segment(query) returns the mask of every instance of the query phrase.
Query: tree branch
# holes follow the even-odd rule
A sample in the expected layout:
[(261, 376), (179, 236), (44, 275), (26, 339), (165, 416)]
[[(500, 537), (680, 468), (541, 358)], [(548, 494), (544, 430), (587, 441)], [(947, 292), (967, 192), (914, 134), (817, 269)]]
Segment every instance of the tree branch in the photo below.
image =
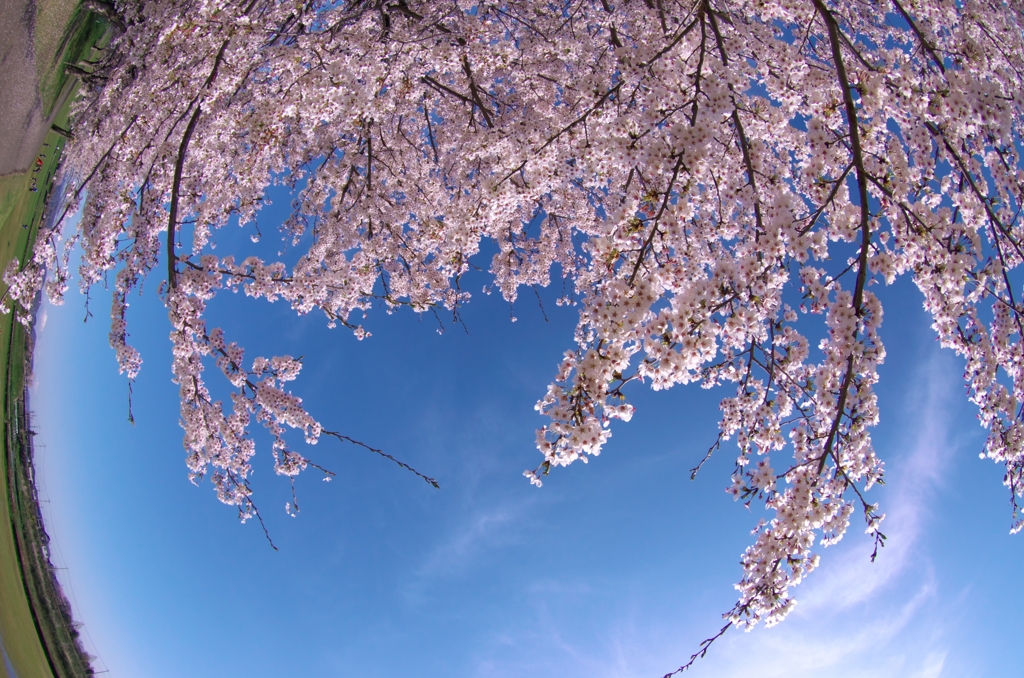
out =
[(331, 436), (343, 441), (362, 447), (367, 450), (384, 457), (392, 461), (400, 467), (409, 471), (416, 475), (435, 488), (440, 489), (439, 483), (433, 478), (421, 473), (411, 466), (397, 459), (391, 455), (377, 448), (372, 447), (362, 442), (335, 431), (322, 430), (322, 434)]
[[(812, 0), (828, 31), (832, 54), (843, 97), (850, 133), (850, 141), (859, 189), (861, 245), (858, 261), (858, 269), (852, 301), (852, 306), (857, 316), (863, 316), (863, 295), (866, 284), (870, 241), (870, 216), (867, 186), (868, 181), (860, 138), (858, 118), (849, 80), (842, 57), (839, 26), (835, 18), (821, 0)], [(827, 458), (833, 454), (839, 467), (838, 455), (834, 455), (833, 449), (854, 372), (854, 357), (852, 353), (847, 357), (847, 368), (840, 386), (835, 417), (832, 423), (818, 470), (819, 474), (823, 471)]]
[(176, 230), (181, 177), (189, 143), (201, 113), (201, 105), (197, 106), (184, 133), (179, 148), (173, 178), (169, 210), (168, 232), (166, 241), (168, 276), (169, 285), (174, 290), (177, 286), (177, 280), (175, 244)]

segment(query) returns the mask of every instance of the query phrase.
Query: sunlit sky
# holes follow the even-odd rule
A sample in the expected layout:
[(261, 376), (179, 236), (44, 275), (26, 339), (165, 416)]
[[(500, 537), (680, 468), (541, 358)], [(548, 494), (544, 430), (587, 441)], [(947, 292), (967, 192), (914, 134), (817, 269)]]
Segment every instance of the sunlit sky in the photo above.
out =
[[(218, 503), (210, 483), (194, 486), (187, 480), (175, 385), (170, 382), (169, 328), (153, 280), (129, 311), (130, 334), (146, 361), (133, 393), (134, 427), (128, 421), (128, 387), (107, 344), (109, 295), (95, 288), (86, 324), (84, 298), (71, 292), (64, 307), (41, 307), (31, 405), (35, 416), (37, 471), (54, 561), (97, 668), (120, 678), (170, 676), (659, 677), (686, 661), (702, 639), (716, 633), (734, 600), (740, 557), (759, 518), (725, 494), (736, 449), (727, 443), (693, 482), (688, 473), (715, 439), (719, 392), (686, 386), (655, 394), (642, 385), (631, 391), (637, 411), (632, 423), (613, 425), (613, 436), (600, 458), (553, 472), (539, 490), (520, 475), (540, 461), (533, 434), (544, 421), (533, 409), (572, 339), (576, 309), (554, 305), (559, 289), (543, 291), (545, 317), (531, 292), (511, 307), (498, 296), (478, 293), (487, 280), (481, 273), (466, 285), (476, 295), (464, 312), (465, 327), (449, 325), (441, 335), (434, 316), (374, 309), (364, 323), (374, 336), (361, 342), (315, 315), (297, 319), (288, 307), (228, 294), (214, 302), (209, 319), (254, 355), (304, 355), (305, 371), (292, 387), (324, 425), (380, 447), (440, 480), (440, 491), (378, 456), (327, 439), (305, 453), (338, 475), (331, 484), (311, 469), (296, 482), (301, 512), (293, 519), (283, 509), (292, 496), (287, 481), (274, 475), (267, 437), (258, 433), (254, 497), (278, 550), (271, 549), (257, 521), (239, 525), (233, 509)], [(887, 307), (882, 330), (888, 353), (878, 389), (883, 418), (873, 435), (887, 466), (887, 484), (869, 492), (883, 507), (888, 545), (871, 565), (871, 544), (856, 521), (841, 545), (821, 550), (821, 568), (796, 590), (797, 608), (779, 627), (727, 633), (691, 671), (696, 676), (1006, 676), (1019, 670), (1020, 609), (1024, 596), (1016, 580), (1024, 557), (1024, 536), (1009, 536), (1010, 512), (999, 466), (977, 459), (985, 438), (963, 389), (960, 360), (938, 347), (911, 282), (877, 290)], [(261, 223), (266, 234), (276, 216), (270, 212)], [(222, 250), (235, 246), (235, 235), (225, 235)]]

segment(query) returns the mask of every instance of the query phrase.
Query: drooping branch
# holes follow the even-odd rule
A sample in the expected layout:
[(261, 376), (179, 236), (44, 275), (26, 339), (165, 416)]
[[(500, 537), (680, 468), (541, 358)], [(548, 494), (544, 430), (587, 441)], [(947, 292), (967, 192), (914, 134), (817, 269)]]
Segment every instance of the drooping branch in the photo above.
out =
[[(827, 29), (836, 73), (842, 93), (850, 135), (850, 143), (858, 186), (860, 205), (860, 223), (861, 243), (858, 258), (858, 269), (853, 293), (852, 306), (858, 318), (863, 315), (863, 296), (867, 281), (869, 248), (871, 236), (870, 227), (870, 208), (868, 200), (868, 174), (865, 167), (856, 106), (852, 98), (851, 87), (842, 56), (839, 26), (833, 15), (821, 0), (812, 0)], [(819, 474), (823, 470), (825, 462), (830, 456), (835, 460), (838, 469), (842, 466), (833, 448), (844, 411), (855, 368), (852, 352), (847, 358), (847, 366), (838, 392), (837, 409), (824, 448), (819, 466)]]
[(917, 23), (907, 10), (903, 7), (899, 0), (892, 0), (893, 5), (908, 24), (913, 32), (920, 42), (923, 48), (928, 54), (932, 61), (938, 68), (941, 73), (945, 74), (946, 70), (943, 61), (937, 53), (935, 46), (926, 38)]
[(670, 201), (675, 183), (683, 166), (683, 157), (681, 154), (677, 159), (673, 169), (672, 175), (664, 192), (659, 209), (652, 220), (651, 232), (642, 244), (635, 263), (626, 284), (632, 287), (639, 270), (647, 254), (648, 250), (652, 247), (654, 239), (659, 231), (659, 224)]
[[(941, 32), (904, 0), (884, 5), (817, 0), (798, 8), (772, 0), (740, 6), (710, 0), (573, 0), (560, 13), (532, 0), (478, 6), (474, 13), (423, 0), (372, 0), (314, 5), (298, 0), (195, 3), (171, 0), (147, 6), (146, 24), (126, 4), (126, 35), (114, 42), (77, 125), (78, 171), (90, 186), (81, 241), (88, 251), (81, 270), (94, 282), (114, 272), (119, 301), (156, 266), (167, 224), (168, 275), (182, 346), (203, 343), (205, 303), (214, 290), (231, 289), (290, 304), (299, 313), (322, 309), (329, 322), (366, 334), (347, 318), (374, 305), (457, 311), (469, 296), (460, 277), (495, 240), (494, 286), (511, 300), (524, 286), (544, 285), (560, 263), (581, 310), (576, 339), (539, 407), (549, 420), (537, 437), (543, 461), (529, 478), (598, 453), (610, 436), (610, 420), (630, 417), (629, 384), (736, 386), (736, 396), (722, 401), (718, 445), (734, 436), (742, 459), (733, 474), (736, 497), (774, 511), (751, 546), (730, 624), (776, 623), (791, 608), (789, 592), (812, 568), (811, 545), (840, 538), (856, 494), (880, 543), (865, 491), (882, 473), (868, 434), (878, 413), (872, 388), (882, 356), (877, 300), (866, 290), (874, 270), (887, 280), (908, 270), (918, 280), (942, 339), (967, 356), (971, 392), (992, 432), (986, 451), (1005, 466), (1011, 493), (1024, 492), (1024, 463), (1012, 435), (1022, 420), (1012, 276), (1024, 252), (1019, 234), (1022, 17), (983, 5), (946, 8)], [(185, 406), (191, 468), (217, 468), (223, 449), (245, 468), (251, 450), (227, 431), (198, 373), (206, 354), (200, 350), (175, 364)], [(278, 261), (269, 265), (245, 248), (214, 256), (212, 233), (237, 215), (252, 224), (273, 179), (298, 187), (312, 172), (316, 179), (299, 188)], [(806, 292), (802, 310), (828, 313), (826, 342), (809, 342), (805, 319), (785, 303)], [(218, 492), (247, 512), (243, 477), (218, 479)], [(191, 256), (175, 257), (175, 240), (187, 223), (196, 231)], [(233, 396), (254, 399), (259, 380), (249, 374)], [(28, 268), (16, 273), (20, 300), (32, 287)], [(164, 31), (179, 16), (189, 16), (191, 30)], [(213, 353), (233, 385), (241, 372)], [(951, 182), (934, 175), (946, 158), (954, 168)], [(52, 243), (38, 246), (39, 261), (54, 259)], [(959, 82), (954, 92), (943, 81), (954, 69)], [(192, 78), (217, 53), (209, 75)], [(959, 115), (974, 113), (967, 133)], [(213, 82), (232, 79), (214, 96)], [(221, 39), (231, 32), (230, 58)], [(979, 51), (962, 36), (978, 36)]]
[(730, 621), (723, 626), (716, 634), (702, 641), (701, 642), (698, 651), (692, 654), (687, 662), (675, 670), (664, 675), (663, 678), (670, 678), (675, 675), (680, 674), (692, 667), (698, 659), (703, 659), (707, 654), (713, 643), (725, 634), (734, 623)]
[(180, 192), (180, 186), (183, 169), (189, 145), (201, 112), (201, 105), (197, 105), (184, 132), (178, 151), (175, 165), (170, 198), (166, 247), (168, 282), (172, 289), (177, 287), (177, 258), (175, 245), (178, 207)]
[(191, 139), (202, 111), (200, 100), (204, 90), (208, 89), (217, 77), (220, 65), (224, 57), (229, 41), (224, 39), (215, 57), (212, 69), (193, 101), (195, 109), (183, 134), (176, 158), (171, 190), (166, 246), (166, 250), (168, 273), (168, 283), (173, 290), (177, 285), (177, 256), (175, 250), (178, 205), (180, 196), (180, 185), (185, 161)]
[(390, 460), (400, 467), (412, 473), (426, 482), (435, 488), (440, 489), (439, 483), (433, 478), (423, 474), (408, 464), (383, 451), (335, 431), (323, 430), (321, 434), (331, 436), (343, 441), (356, 445)]

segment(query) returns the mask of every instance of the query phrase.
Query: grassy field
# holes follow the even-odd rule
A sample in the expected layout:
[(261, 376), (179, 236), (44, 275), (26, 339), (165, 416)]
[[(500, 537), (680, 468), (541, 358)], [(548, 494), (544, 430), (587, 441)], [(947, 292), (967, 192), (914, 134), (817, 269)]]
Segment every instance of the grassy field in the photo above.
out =
[[(5, 440), (3, 460), (4, 478), (2, 494), (0, 498), (0, 635), (4, 640), (5, 648), (19, 678), (48, 677), (53, 675), (45, 650), (40, 641), (25, 589), (17, 539), (13, 528), (16, 523), (12, 518), (12, 506), (17, 506), (17, 497), (10, 492), (15, 470), (10, 463), (11, 451)], [(13, 256), (23, 257), (29, 246), (30, 238), (37, 223), (42, 201), (43, 191), (32, 193), (28, 191), (33, 175), (8, 177), (5, 186), (6, 217), (0, 230), (0, 261), (4, 267)], [(5, 377), (2, 399), (5, 416), (5, 428), (9, 421), (6, 415), (18, 394), (7, 388), (8, 376), (12, 372), (23, 373), (24, 356), (23, 349), (12, 351), (12, 336), (24, 334), (23, 329), (13, 327), (11, 314), (0, 318), (0, 371)], [(21, 227), (27, 223), (34, 228), (28, 229)], [(58, 136), (50, 133), (49, 138)]]
[[(91, 675), (92, 670), (77, 644), (70, 609), (54, 577), (48, 558), (47, 539), (38, 510), (31, 459), (31, 434), (25, 412), (26, 359), (31, 350), (31, 336), (10, 314), (0, 316), (0, 374), (4, 374), (4, 388), (0, 389), (4, 418), (3, 482), (0, 491), (0, 637), (17, 678), (59, 678)], [(77, 8), (78, 0), (38, 0), (34, 42), (41, 92), (47, 113), (60, 102), (63, 88), (75, 86), (64, 73), (64, 65), (85, 59), (102, 35), (103, 24)], [(0, 177), (0, 272), (14, 256), (23, 262), (28, 255), (45, 208), (64, 143), (64, 138), (50, 131), (40, 152), (43, 163), (39, 171)], [(57, 114), (56, 123), (67, 129), (69, 107), (75, 96), (72, 91)], [(0, 676), (7, 678), (4, 663), (0, 661)], [(0, 281), (0, 294), (7, 288)]]
[[(26, 359), (31, 353), (32, 336), (18, 324), (9, 329), (7, 353), (8, 364), (5, 400), (5, 459), (9, 504), (14, 532), (16, 557), (20, 560), (23, 589), (27, 594), (33, 629), (41, 643), (50, 673), (61, 678), (75, 678), (93, 675), (88, 656), (80, 647), (70, 605), (55, 578), (48, 550), (49, 539), (44, 529), (35, 487), (32, 440), (33, 434), (30, 428), (26, 403)], [(19, 670), (19, 678), (24, 674)]]
[[(0, 501), (0, 630), (6, 651), (19, 678), (45, 678), (88, 674), (84, 672), (61, 671), (53, 655), (65, 654), (55, 651), (62, 643), (46, 639), (59, 637), (60, 614), (56, 618), (48, 611), (61, 608), (62, 598), (56, 590), (46, 591), (50, 574), (48, 564), (40, 561), (46, 537), (38, 520), (32, 483), (27, 430), (24, 419), (24, 383), (29, 333), (10, 314), (0, 317), (0, 367), (5, 378), (2, 396), (5, 425), (3, 467), (5, 480)], [(19, 198), (5, 208), (6, 217), (0, 230), (0, 267), (16, 255), (21, 261), (27, 257), (44, 210), (46, 194), (63, 146), (63, 138), (51, 132), (47, 137), (46, 160), (40, 172), (4, 182), (5, 199)], [(38, 188), (36, 192), (28, 191), (34, 179)], [(57, 602), (47, 602), (47, 593)]]
[(44, 114), (48, 117), (59, 99), (60, 94), (69, 81), (65, 68), (67, 64), (76, 65), (82, 61), (87, 61), (93, 45), (97, 44), (106, 30), (105, 22), (93, 14), (78, 8), (78, 0), (47, 0), (39, 2), (34, 34), (34, 45), (40, 93), (44, 103)]

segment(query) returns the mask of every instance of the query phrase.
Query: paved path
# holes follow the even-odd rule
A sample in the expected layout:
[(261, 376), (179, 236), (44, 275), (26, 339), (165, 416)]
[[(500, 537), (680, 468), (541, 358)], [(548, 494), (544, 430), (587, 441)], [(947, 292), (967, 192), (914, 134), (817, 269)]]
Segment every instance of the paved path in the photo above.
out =
[(36, 13), (35, 0), (0, 0), (0, 176), (29, 170), (52, 122), (44, 118), (44, 112), (37, 79), (33, 41)]

